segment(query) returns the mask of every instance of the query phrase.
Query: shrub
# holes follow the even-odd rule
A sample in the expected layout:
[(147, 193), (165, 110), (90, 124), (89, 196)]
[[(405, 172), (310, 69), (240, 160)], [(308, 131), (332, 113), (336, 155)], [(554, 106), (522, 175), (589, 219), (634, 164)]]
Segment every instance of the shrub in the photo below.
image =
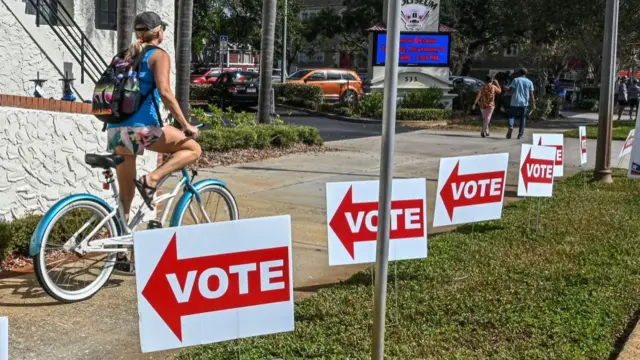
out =
[(27, 256), (31, 237), (36, 227), (42, 218), (42, 215), (29, 214), (21, 218), (14, 219), (12, 222), (0, 222), (0, 260), (2, 260), (8, 256), (11, 252), (17, 252)]
[(357, 104), (355, 108), (355, 113), (363, 117), (372, 118), (381, 118), (382, 114), (384, 98), (384, 93), (375, 91), (365, 95)]
[(600, 87), (588, 87), (586, 88), (582, 88), (580, 91), (583, 101), (585, 99), (590, 99), (599, 100), (600, 96)]
[(287, 84), (273, 84), (275, 99), (284, 98), (288, 100), (298, 99), (310, 101), (316, 104), (322, 103), (324, 99), (324, 95), (320, 87), (315, 85), (301, 84), (292, 83), (294, 84), (287, 83)]
[(458, 95), (452, 100), (452, 108), (455, 110), (460, 110), (466, 112), (470, 111), (476, 96), (477, 92), (469, 85), (462, 85), (454, 88), (450, 93)]
[(226, 127), (210, 130), (202, 130), (197, 140), (204, 151), (220, 152), (243, 148), (255, 148), (259, 149), (273, 146), (278, 147), (287, 147), (297, 143), (303, 143), (309, 145), (322, 145), (323, 141), (317, 129), (313, 127), (285, 125), (257, 125), (255, 126), (244, 126), (232, 128)]
[(536, 100), (536, 108), (532, 114), (529, 118), (533, 120), (543, 121), (548, 119), (552, 113), (553, 109), (553, 102), (556, 101), (557, 96), (553, 95), (546, 95)]
[(578, 107), (581, 109), (593, 112), (598, 112), (599, 110), (599, 100), (593, 99), (584, 99), (579, 102)]
[(413, 109), (401, 108), (397, 109), (396, 116), (397, 120), (418, 121), (424, 121), (443, 120), (451, 118), (452, 114), (452, 111), (447, 109)]
[(189, 100), (204, 101), (209, 101), (212, 96), (213, 87), (211, 85), (207, 85), (191, 84), (189, 94)]
[(408, 92), (404, 94), (402, 101), (400, 105), (404, 108), (420, 109), (431, 108), (442, 108), (443, 90), (439, 88), (435, 87), (430, 87), (432, 88), (413, 90)]

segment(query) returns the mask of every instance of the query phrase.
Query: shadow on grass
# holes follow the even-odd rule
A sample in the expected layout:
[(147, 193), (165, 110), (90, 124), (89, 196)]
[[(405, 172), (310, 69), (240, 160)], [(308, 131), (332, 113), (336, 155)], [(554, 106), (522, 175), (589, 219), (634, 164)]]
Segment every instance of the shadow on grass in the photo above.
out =
[(615, 360), (619, 357), (637, 324), (640, 319), (640, 308), (634, 312), (634, 314), (629, 320), (622, 334), (619, 335), (614, 344), (614, 347), (610, 354), (608, 358), (610, 360)]

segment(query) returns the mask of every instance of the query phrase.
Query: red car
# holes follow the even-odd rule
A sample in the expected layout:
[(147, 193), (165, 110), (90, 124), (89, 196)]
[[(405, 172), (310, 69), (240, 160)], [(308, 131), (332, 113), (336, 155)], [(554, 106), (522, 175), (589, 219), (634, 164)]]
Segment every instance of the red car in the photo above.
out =
[[(219, 67), (215, 68), (211, 68), (207, 69), (205, 67), (204, 71), (196, 71), (191, 74), (191, 84), (198, 84), (202, 85), (211, 84), (215, 83), (217, 79), (221, 72)], [(239, 70), (235, 68), (223, 68), (223, 72), (232, 72)]]

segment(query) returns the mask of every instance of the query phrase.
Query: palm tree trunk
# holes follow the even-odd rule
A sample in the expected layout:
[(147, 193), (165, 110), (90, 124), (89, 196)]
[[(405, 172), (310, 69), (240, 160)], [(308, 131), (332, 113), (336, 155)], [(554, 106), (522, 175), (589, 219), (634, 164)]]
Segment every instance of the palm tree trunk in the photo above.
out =
[(132, 41), (132, 35), (134, 28), (135, 6), (135, 0), (118, 0), (117, 5), (117, 53), (126, 50), (130, 45)]
[(183, 113), (186, 119), (189, 120), (189, 102), (191, 49), (192, 22), (193, 0), (180, 0), (178, 7), (178, 26), (176, 35), (177, 39), (176, 56), (176, 97)]
[(276, 0), (264, 0), (263, 5), (262, 37), (260, 51), (260, 88), (258, 110), (258, 123), (271, 123), (270, 104), (270, 100), (272, 84), (272, 76), (274, 52), (274, 44), (276, 13)]

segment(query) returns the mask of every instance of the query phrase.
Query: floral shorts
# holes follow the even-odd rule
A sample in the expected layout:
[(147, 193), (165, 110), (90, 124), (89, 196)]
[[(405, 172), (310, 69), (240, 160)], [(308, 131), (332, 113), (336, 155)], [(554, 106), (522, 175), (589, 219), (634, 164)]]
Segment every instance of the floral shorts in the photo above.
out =
[(163, 134), (163, 128), (161, 127), (151, 126), (153, 127), (125, 127), (111, 128), (107, 130), (107, 151), (113, 152), (119, 145), (127, 149), (133, 154), (140, 155), (144, 155), (144, 150), (158, 141)]

